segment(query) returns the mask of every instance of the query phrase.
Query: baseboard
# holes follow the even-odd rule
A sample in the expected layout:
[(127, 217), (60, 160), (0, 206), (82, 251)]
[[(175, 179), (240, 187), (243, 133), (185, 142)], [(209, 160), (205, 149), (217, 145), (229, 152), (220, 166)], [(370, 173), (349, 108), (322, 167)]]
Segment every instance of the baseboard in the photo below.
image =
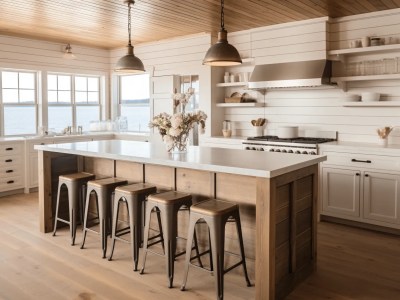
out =
[(12, 190), (10, 191), (0, 192), (0, 197), (4, 197), (17, 194), (21, 194), (24, 193), (24, 188), (19, 188), (21, 189)]

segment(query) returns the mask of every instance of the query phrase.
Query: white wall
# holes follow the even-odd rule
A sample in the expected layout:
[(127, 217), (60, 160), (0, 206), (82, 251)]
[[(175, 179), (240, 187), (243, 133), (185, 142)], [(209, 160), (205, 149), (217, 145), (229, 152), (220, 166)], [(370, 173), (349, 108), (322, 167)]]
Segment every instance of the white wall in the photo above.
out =
[[(308, 129), (319, 130), (337, 130), (339, 134), (339, 140), (350, 141), (377, 142), (376, 128), (389, 125), (400, 126), (400, 107), (383, 108), (348, 108), (342, 106), (344, 93), (340, 88), (315, 89), (268, 90), (265, 95), (255, 91), (239, 90), (241, 93), (245, 92), (249, 93), (260, 102), (264, 102), (267, 107), (257, 108), (224, 108), (225, 118), (234, 121), (237, 135), (250, 136), (254, 134), (249, 120), (260, 117), (266, 118), (268, 122), (265, 133), (272, 134), (277, 127), (288, 125), (299, 125), (302, 132)], [(237, 46), (243, 57), (253, 57), (256, 64), (264, 64), (326, 58), (326, 50), (347, 48), (350, 40), (359, 39), (364, 36), (377, 36), (381, 37), (392, 36), (399, 38), (400, 44), (400, 9), (329, 20), (325, 18), (283, 24), (234, 33), (229, 35), (229, 41)], [(349, 84), (348, 93), (359, 94), (364, 91), (375, 91), (382, 94), (382, 100), (400, 100), (400, 81), (396, 80), (354, 82)], [(400, 53), (388, 53), (384, 54), (351, 58), (350, 60), (363, 60), (387, 57), (400, 57)], [(389, 142), (400, 144), (400, 130), (396, 129), (391, 135)], [(251, 71), (254, 66), (249, 65), (238, 68), (230, 68), (232, 72), (237, 73)], [(225, 92), (226, 97), (238, 90), (237, 88), (228, 88)]]

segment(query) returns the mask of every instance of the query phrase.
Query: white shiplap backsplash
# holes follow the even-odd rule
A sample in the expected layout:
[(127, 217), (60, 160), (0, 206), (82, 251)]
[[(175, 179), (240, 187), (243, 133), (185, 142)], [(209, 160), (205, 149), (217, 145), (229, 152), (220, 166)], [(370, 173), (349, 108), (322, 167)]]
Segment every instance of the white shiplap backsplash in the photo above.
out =
[[(243, 90), (239, 88), (227, 88), (224, 95), (228, 96), (235, 91), (250, 93), (259, 102), (265, 103), (265, 107), (249, 108), (225, 108), (225, 118), (232, 121), (235, 135), (250, 136), (254, 135), (250, 121), (256, 118), (266, 118), (268, 122), (265, 128), (265, 134), (273, 134), (278, 126), (299, 125), (301, 135), (307, 130), (338, 131), (340, 141), (377, 142), (376, 128), (384, 126), (399, 126), (390, 134), (389, 143), (400, 145), (400, 107), (343, 107), (345, 93), (339, 88), (322, 87), (306, 89), (274, 89), (263, 92)], [(363, 36), (396, 37), (400, 44), (400, 9), (329, 20), (323, 18), (305, 22), (299, 22), (266, 27), (248, 31), (230, 34), (230, 42), (237, 46), (243, 57), (253, 57), (256, 64), (263, 64), (320, 59), (326, 58), (326, 50), (348, 48), (349, 41), (362, 38)], [(388, 101), (400, 101), (400, 80), (375, 80), (371, 81), (349, 82), (347, 88), (349, 94), (360, 94), (369, 91), (381, 93), (381, 100)], [(400, 56), (399, 52), (395, 53), (376, 54), (349, 58), (356, 61)], [(252, 70), (253, 66), (243, 66), (239, 68), (230, 68), (231, 73), (239, 73)]]

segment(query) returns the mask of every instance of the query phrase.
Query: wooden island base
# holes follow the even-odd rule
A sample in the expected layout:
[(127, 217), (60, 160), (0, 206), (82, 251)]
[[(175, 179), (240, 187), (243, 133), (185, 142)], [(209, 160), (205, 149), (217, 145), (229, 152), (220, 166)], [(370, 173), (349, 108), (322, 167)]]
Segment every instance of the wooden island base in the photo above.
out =
[[(58, 175), (79, 171), (88, 171), (99, 177), (114, 176), (126, 179), (132, 182), (145, 182), (154, 184), (161, 188), (176, 190), (190, 193), (199, 199), (211, 197), (236, 202), (240, 205), (245, 248), (251, 279), (255, 281), (256, 299), (283, 299), (303, 279), (307, 277), (315, 266), (316, 256), (317, 188), (318, 164), (306, 167), (272, 178), (266, 178), (240, 175), (133, 162), (45, 151), (40, 150), (39, 155), (39, 168), (40, 182), (39, 186), (40, 228), (41, 232), (52, 232)], [(235, 231), (227, 225), (226, 250), (238, 253)], [(186, 219), (181, 219), (179, 225), (180, 236), (186, 236)], [(205, 228), (199, 233), (202, 243), (206, 242), (207, 233)], [(228, 256), (227, 265), (236, 259)]]

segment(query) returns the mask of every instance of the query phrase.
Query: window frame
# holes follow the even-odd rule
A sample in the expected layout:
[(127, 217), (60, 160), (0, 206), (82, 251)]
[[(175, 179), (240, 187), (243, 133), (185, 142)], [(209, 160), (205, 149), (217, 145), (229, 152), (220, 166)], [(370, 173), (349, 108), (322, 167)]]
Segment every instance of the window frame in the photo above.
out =
[[(39, 82), (38, 78), (41, 72), (37, 71), (29, 70), (14, 69), (4, 68), (0, 68), (0, 118), (1, 116), (0, 125), (0, 137), (11, 137), (25, 135), (33, 135), (30, 133), (25, 133), (9, 135), (5, 134), (6, 130), (5, 129), (5, 120), (4, 113), (5, 107), (33, 107), (35, 112), (34, 111), (35, 125), (34, 132), (33, 134), (37, 134), (39, 120), (38, 122), (38, 104)], [(3, 89), (2, 82), (3, 72), (13, 72), (18, 73), (18, 103), (4, 103), (3, 94)], [(28, 73), (34, 75), (34, 102), (28, 102), (20, 103), (20, 90), (19, 73)], [(24, 88), (21, 90), (33, 90), (29, 89)], [(12, 89), (10, 88), (3, 88), (6, 89)]]

